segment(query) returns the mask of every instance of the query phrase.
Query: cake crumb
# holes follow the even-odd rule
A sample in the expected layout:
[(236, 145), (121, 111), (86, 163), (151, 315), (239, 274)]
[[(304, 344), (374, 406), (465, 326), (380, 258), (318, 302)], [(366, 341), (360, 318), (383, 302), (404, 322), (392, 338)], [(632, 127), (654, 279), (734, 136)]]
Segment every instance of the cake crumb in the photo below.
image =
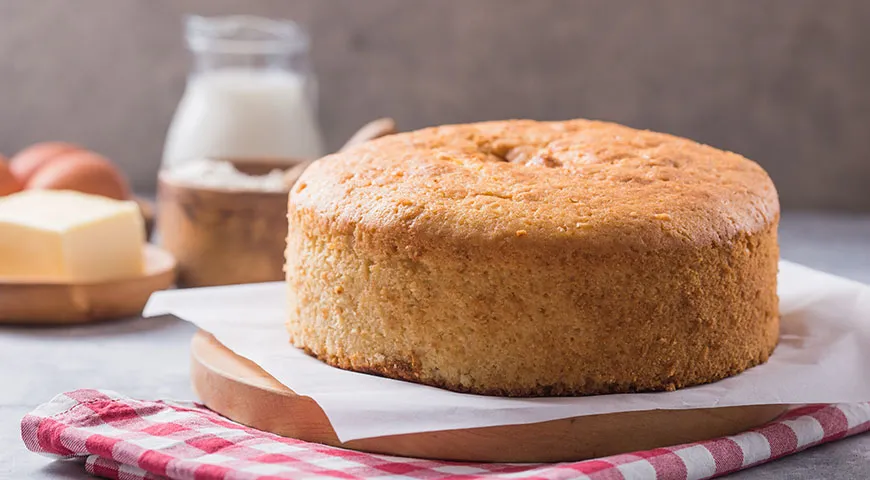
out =
[(525, 230), (517, 230), (516, 232), (516, 236), (518, 237), (522, 237), (527, 235), (527, 231)]
[(655, 219), (665, 221), (669, 221), (671, 220), (671, 216), (669, 214), (665, 213), (661, 213), (659, 214), (655, 214), (654, 217)]

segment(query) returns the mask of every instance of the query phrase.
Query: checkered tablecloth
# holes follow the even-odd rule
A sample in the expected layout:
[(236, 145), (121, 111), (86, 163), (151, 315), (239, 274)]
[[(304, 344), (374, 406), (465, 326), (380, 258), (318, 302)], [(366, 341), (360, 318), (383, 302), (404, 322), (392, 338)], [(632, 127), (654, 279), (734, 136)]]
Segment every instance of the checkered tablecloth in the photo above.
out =
[(593, 479), (696, 479), (709, 478), (746, 468), (803, 450), (809, 447), (870, 430), (870, 403), (807, 406), (790, 412), (779, 419), (764, 426), (737, 435), (700, 442), (579, 462), (551, 464), (506, 464), (447, 462), (386, 456), (353, 451), (281, 437), (242, 426), (220, 416), (198, 404), (135, 400), (112, 392), (95, 390), (78, 390), (57, 396), (22, 419), (22, 437), (29, 450), (57, 457), (83, 457), (86, 471), (97, 476), (117, 479), (254, 480), (322, 478), (459, 479), (491, 478), (534, 479), (588, 478)]

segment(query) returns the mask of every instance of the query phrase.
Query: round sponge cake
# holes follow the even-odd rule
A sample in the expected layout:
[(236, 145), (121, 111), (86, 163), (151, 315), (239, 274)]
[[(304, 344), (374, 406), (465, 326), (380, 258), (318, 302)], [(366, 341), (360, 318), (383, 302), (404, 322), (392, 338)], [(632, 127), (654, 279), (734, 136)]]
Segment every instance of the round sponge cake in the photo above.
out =
[(437, 127), (382, 138), (315, 162), (301, 177), (290, 193), (286, 271), (289, 293), (288, 329), (293, 344), (331, 365), (465, 392), (512, 396), (578, 395), (667, 390), (719, 380), (766, 361), (778, 339), (778, 300), (776, 296), (778, 200), (774, 185), (761, 167), (746, 158), (681, 138), (608, 123), (576, 120), (561, 122), (507, 121)]

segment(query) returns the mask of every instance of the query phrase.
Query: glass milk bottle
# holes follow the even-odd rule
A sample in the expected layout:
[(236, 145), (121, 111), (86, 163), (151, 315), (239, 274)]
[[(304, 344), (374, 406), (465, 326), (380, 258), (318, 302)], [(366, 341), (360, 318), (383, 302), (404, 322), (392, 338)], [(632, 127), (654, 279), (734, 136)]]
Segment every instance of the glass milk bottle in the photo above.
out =
[(163, 169), (171, 169), (188, 161), (203, 159), (228, 160), (243, 168), (246, 164), (269, 164), (276, 167), (287, 166), (323, 155), (323, 146), (316, 115), (316, 85), (308, 57), (309, 42), (306, 34), (293, 22), (248, 16), (206, 17), (190, 16), (186, 23), (186, 40), (193, 57), (193, 68), (168, 132), (163, 155)]

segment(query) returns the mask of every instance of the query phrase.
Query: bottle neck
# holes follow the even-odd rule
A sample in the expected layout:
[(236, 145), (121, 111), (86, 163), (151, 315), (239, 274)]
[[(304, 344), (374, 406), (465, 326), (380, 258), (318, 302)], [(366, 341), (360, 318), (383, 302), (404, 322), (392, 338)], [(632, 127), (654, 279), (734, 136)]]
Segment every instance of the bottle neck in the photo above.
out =
[(311, 73), (308, 63), (308, 38), (304, 31), (294, 22), (242, 15), (238, 16), (212, 17), (188, 16), (186, 22), (186, 41), (189, 49), (193, 54), (193, 73), (196, 74), (219, 70), (257, 70), (280, 71), (307, 76)]
[(302, 76), (308, 76), (310, 72), (307, 56), (304, 52), (295, 54), (286, 52), (268, 53), (260, 53), (238, 52), (218, 50), (201, 50), (193, 54), (193, 75), (216, 71), (225, 70), (280, 71), (296, 74)]

